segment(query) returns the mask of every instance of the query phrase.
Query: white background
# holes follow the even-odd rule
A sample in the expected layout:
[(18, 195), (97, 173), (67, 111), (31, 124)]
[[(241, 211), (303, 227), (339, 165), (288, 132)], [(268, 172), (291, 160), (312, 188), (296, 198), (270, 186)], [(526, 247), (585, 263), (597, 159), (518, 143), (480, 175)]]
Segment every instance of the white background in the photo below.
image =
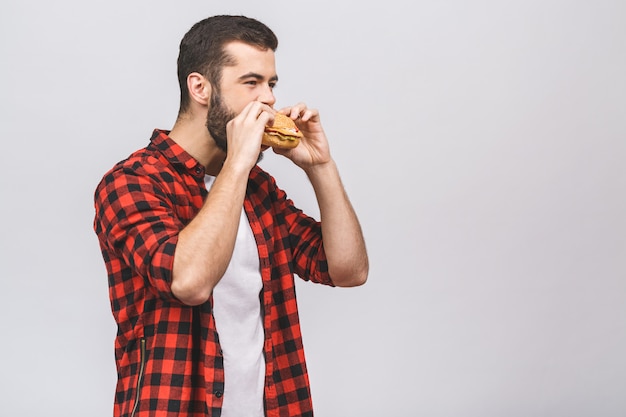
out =
[[(301, 101), (319, 109), (349, 194), (359, 214), (368, 245), (372, 268), (368, 285), (357, 289), (329, 289), (308, 284), (298, 285), (302, 323), (317, 417), (422, 416), (435, 417), (626, 416), (626, 4), (623, 0), (569, 1), (544, 0), (358, 1), (38, 1), (4, 0), (0, 6), (1, 229), (0, 416), (111, 416), (115, 378), (113, 343), (116, 329), (109, 309), (106, 274), (92, 226), (94, 188), (105, 171), (132, 151), (146, 145), (153, 127), (171, 128), (178, 108), (176, 61), (179, 40), (193, 23), (215, 13), (245, 14), (267, 23), (279, 35), (277, 107)], [(305, 177), (290, 163), (269, 154), (263, 164), (301, 208), (317, 216), (315, 201)]]

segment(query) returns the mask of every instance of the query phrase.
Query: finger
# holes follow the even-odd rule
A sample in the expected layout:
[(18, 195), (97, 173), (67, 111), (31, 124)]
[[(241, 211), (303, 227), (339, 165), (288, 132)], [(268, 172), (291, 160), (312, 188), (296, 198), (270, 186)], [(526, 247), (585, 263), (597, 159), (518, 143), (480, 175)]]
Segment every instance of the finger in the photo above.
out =
[(306, 104), (305, 104), (301, 102), (291, 108), (291, 112), (289, 113), (289, 117), (290, 117), (294, 120), (295, 120), (302, 116), (302, 115), (306, 110), (307, 109)]
[(276, 154), (284, 156), (289, 156), (287, 155), (295, 151), (294, 150), (294, 149), (273, 148), (272, 147), (272, 151)]
[(258, 119), (260, 115), (264, 112), (266, 112), (273, 116), (275, 110), (269, 106), (259, 101), (252, 101), (247, 104), (241, 112), (240, 115), (243, 119), (250, 117), (253, 119)]
[(286, 107), (284, 107), (278, 110), (277, 113), (280, 113), (284, 115), (289, 115), (291, 112), (292, 107), (290, 106)]
[(260, 124), (272, 126), (274, 122), (274, 113), (271, 112), (266, 110), (262, 110), (260, 114), (258, 115), (257, 119), (259, 123)]
[(300, 119), (305, 122), (310, 121), (310, 120), (314, 121), (318, 118), (319, 114), (318, 110), (316, 109), (307, 109), (300, 115)]
[(242, 109), (238, 116), (243, 119), (245, 119), (252, 114), (256, 117), (258, 116), (258, 111), (259, 113), (257, 102), (253, 101), (251, 101)]
[(281, 108), (278, 112), (291, 118), (295, 120), (295, 119), (299, 118), (301, 113), (307, 108), (305, 103), (300, 102), (298, 104)]

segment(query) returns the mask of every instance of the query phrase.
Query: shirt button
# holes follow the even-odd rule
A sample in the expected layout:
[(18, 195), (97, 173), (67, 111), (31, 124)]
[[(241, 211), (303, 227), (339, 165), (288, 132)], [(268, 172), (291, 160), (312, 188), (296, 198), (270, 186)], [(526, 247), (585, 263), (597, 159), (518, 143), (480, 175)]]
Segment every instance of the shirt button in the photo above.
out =
[(221, 398), (223, 394), (222, 391), (218, 391), (220, 390), (214, 392), (214, 393), (217, 398)]
[(195, 171), (198, 175), (199, 174), (202, 172), (202, 168), (199, 166), (198, 165), (195, 169)]

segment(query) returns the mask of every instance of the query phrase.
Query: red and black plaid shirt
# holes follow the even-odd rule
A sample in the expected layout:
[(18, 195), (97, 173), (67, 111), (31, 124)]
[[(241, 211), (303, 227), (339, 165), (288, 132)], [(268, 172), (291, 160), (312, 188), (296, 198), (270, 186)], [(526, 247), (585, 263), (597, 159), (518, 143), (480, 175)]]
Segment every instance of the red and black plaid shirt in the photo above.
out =
[[(95, 228), (107, 269), (112, 312), (119, 328), (115, 342), (115, 355), (118, 374), (114, 411), (115, 417), (180, 416), (220, 416), (224, 387), (223, 359), (211, 309), (212, 300), (195, 307), (186, 306), (174, 297), (170, 288), (174, 253), (179, 232), (191, 221), (201, 208), (207, 194), (204, 184), (204, 168), (163, 132), (156, 129), (149, 145), (118, 164), (104, 176), (95, 193)], [(264, 351), (266, 363), (265, 404), (267, 416), (313, 416), (295, 294), (294, 273), (306, 280), (332, 285), (322, 245), (320, 224), (296, 208), (270, 175), (257, 166), (250, 173), (244, 207), (257, 242), (263, 285), (261, 297), (265, 335)]]

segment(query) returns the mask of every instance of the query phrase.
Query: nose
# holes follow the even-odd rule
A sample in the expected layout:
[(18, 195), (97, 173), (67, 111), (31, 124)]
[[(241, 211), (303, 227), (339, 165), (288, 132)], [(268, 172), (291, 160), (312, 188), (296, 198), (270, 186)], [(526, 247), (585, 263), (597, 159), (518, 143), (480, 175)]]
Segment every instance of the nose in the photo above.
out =
[(272, 87), (270, 87), (267, 83), (262, 89), (258, 98), (258, 101), (260, 101), (265, 104), (269, 105), (270, 107), (274, 105), (276, 101), (273, 91)]

